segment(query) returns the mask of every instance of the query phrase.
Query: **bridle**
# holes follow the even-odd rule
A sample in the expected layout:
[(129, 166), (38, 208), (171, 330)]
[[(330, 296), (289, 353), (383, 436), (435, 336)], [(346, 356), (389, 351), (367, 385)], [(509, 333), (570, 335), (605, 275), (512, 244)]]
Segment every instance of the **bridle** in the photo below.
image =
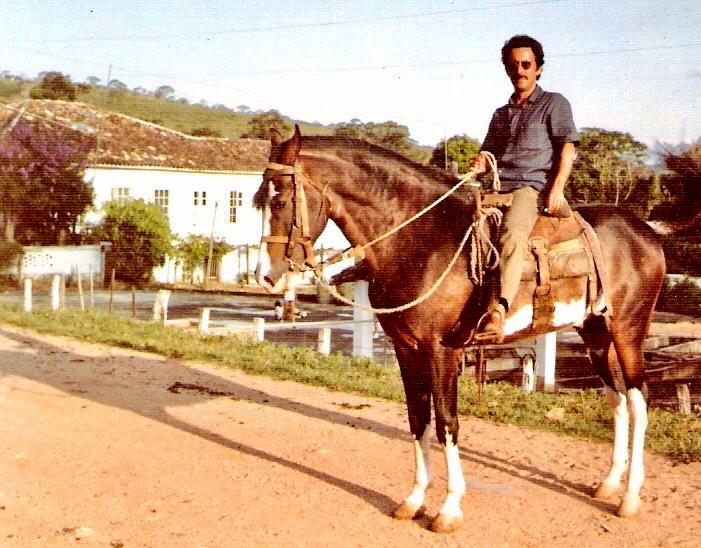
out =
[[(289, 263), (291, 270), (300, 270), (300, 266), (306, 265), (312, 269), (316, 269), (318, 265), (313, 249), (313, 243), (310, 231), (308, 206), (304, 186), (305, 182), (313, 186), (310, 179), (303, 172), (300, 164), (297, 160), (294, 165), (288, 165), (272, 162), (268, 163), (263, 174), (263, 181), (271, 184), (275, 177), (283, 175), (290, 176), (293, 184), (293, 210), (294, 216), (288, 236), (278, 236), (270, 235), (261, 237), (261, 243), (279, 243), (286, 244), (285, 260)], [(304, 252), (304, 262), (300, 265), (293, 261), (292, 255), (294, 248), (297, 244), (302, 245)], [(323, 201), (325, 192), (321, 191)], [(265, 207), (271, 207), (268, 202)]]

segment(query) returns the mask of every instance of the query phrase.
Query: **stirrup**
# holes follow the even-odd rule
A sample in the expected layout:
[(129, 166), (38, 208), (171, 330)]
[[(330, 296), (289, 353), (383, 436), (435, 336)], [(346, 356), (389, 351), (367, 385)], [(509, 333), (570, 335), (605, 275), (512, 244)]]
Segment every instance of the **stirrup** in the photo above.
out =
[[(504, 338), (504, 327), (506, 311), (503, 305), (499, 304), (494, 304), (488, 311), (483, 314), (478, 322), (477, 327), (472, 337), (475, 342), (482, 344), (488, 343), (497, 344), (503, 343)], [(493, 321), (494, 314), (498, 316), (498, 320)]]

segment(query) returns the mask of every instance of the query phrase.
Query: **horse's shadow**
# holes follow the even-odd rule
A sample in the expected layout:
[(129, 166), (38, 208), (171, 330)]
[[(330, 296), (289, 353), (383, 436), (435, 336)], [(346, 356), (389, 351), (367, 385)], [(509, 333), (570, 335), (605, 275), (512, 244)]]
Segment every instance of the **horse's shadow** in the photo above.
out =
[[(119, 367), (131, 368), (136, 374), (127, 373), (127, 380), (133, 382), (141, 375), (148, 375), (149, 368), (169, 368), (170, 385), (152, 386), (153, 393), (144, 398), (134, 398), (129, 385), (110, 383), (110, 390), (101, 390), (99, 385), (91, 385), (87, 390), (80, 379), (87, 374), (93, 376), (98, 368), (106, 376), (118, 367), (113, 361), (69, 352), (26, 333), (17, 333), (0, 328), (0, 335), (23, 345), (29, 345), (38, 356), (57, 353), (66, 354), (63, 370), (47, 368), (30, 360), (18, 358), (29, 354), (4, 349), (0, 351), (0, 375), (23, 377), (104, 405), (120, 408), (154, 420), (241, 453), (283, 466), (341, 489), (371, 504), (384, 514), (388, 514), (396, 504), (395, 500), (368, 487), (354, 483), (308, 466), (239, 442), (217, 433), (181, 420), (168, 413), (167, 406), (180, 405), (192, 405), (225, 396), (291, 412), (351, 428), (369, 430), (386, 438), (409, 441), (409, 434), (405, 431), (379, 421), (319, 407), (274, 395), (189, 366), (180, 360), (164, 361), (143, 356), (133, 357), (115, 357)], [(590, 486), (565, 480), (535, 466), (518, 464), (482, 451), (461, 449), (461, 458), (565, 495), (607, 512), (614, 511), (615, 505), (590, 498)]]

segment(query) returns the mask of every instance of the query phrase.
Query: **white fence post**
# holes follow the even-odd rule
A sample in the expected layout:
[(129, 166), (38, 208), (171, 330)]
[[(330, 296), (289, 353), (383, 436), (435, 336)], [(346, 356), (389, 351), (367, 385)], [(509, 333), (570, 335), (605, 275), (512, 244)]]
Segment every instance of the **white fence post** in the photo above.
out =
[(265, 338), (265, 319), (260, 317), (256, 317), (253, 319), (255, 334), (254, 339), (259, 342), (263, 342)]
[(32, 278), (24, 278), (24, 312), (31, 312), (32, 308)]
[(199, 324), (199, 332), (203, 334), (207, 333), (209, 328), (210, 308), (204, 307), (201, 312), (201, 316)]
[(58, 275), (53, 275), (52, 279), (51, 288), (51, 307), (52, 311), (58, 310), (60, 306), (60, 293), (61, 277)]
[(167, 320), (168, 310), (168, 304), (171, 291), (169, 290), (162, 289), (157, 292), (153, 308), (153, 321), (161, 321), (165, 325)]
[(537, 338), (536, 343), (536, 361), (537, 371), (542, 373), (544, 380), (544, 391), (554, 391), (555, 385), (556, 342), (557, 332), (551, 332)]
[(318, 333), (318, 345), (317, 349), (319, 353), (326, 355), (330, 355), (331, 332), (331, 328), (321, 328)]
[[(353, 325), (353, 355), (373, 359), (373, 327), (374, 329), (373, 312), (356, 307), (354, 309), (354, 322), (360, 322)], [(370, 305), (368, 294), (368, 289), (369, 285), (367, 281), (355, 281), (353, 289), (353, 299), (355, 303), (362, 306), (369, 307)]]
[(522, 369), (523, 373), (522, 378), (522, 390), (527, 393), (533, 393), (535, 386), (535, 370), (533, 357), (531, 355), (527, 355), (522, 358)]

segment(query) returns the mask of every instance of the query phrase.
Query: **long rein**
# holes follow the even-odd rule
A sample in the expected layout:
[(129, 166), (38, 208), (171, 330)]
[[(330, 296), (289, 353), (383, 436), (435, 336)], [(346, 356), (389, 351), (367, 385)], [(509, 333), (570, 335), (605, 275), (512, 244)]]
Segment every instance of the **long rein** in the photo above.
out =
[[(501, 212), (495, 208), (490, 208), (480, 211), (480, 203), (476, 204), (478, 209), (476, 217), (469, 225), (455, 253), (444, 270), (435, 282), (426, 292), (415, 299), (400, 306), (388, 308), (377, 308), (358, 304), (339, 293), (336, 288), (324, 279), (320, 269), (324, 267), (350, 257), (364, 258), (364, 250), (389, 237), (430, 211), (460, 188), (466, 184), (478, 190), (481, 186), (476, 182), (467, 183), (475, 178), (475, 174), (470, 172), (461, 179), (451, 188), (441, 196), (409, 218), (370, 241), (362, 245), (349, 248), (333, 256), (312, 268), (306, 265), (297, 263), (290, 258), (286, 258), (291, 267), (297, 268), (301, 272), (311, 270), (317, 281), (331, 293), (335, 298), (344, 303), (357, 308), (377, 314), (387, 314), (405, 311), (427, 300), (438, 288), (443, 282), (460, 256), (470, 236), (477, 238), (483, 234), (484, 221), (490, 218), (500, 218)], [(492, 153), (485, 151), (483, 152), (494, 175), (494, 189), (499, 190), (500, 186), (496, 159)], [(474, 271), (476, 265), (472, 264), (472, 277), (481, 279), (481, 274)], [(491, 253), (499, 255), (487, 237), (487, 240)]]

